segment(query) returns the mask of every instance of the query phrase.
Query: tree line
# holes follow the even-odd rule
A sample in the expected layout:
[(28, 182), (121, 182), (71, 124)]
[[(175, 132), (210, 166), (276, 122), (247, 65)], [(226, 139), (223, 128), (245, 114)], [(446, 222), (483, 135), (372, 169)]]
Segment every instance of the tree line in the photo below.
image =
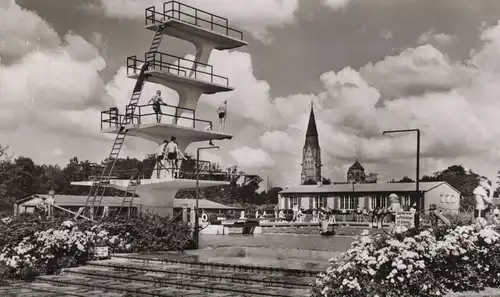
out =
[[(90, 187), (70, 185), (72, 181), (86, 180), (99, 174), (106, 161), (95, 163), (88, 160), (81, 161), (76, 157), (71, 158), (65, 166), (41, 164), (36, 164), (31, 158), (23, 156), (13, 156), (8, 151), (8, 147), (0, 145), (0, 211), (10, 211), (15, 201), (37, 194), (46, 194), (52, 189), (56, 194), (67, 195), (88, 195)], [(226, 172), (231, 173), (228, 185), (200, 189), (200, 198), (205, 198), (228, 205), (241, 206), (276, 204), (278, 200), (278, 192), (283, 189), (275, 186), (268, 180), (264, 191), (259, 191), (264, 180), (259, 175), (248, 175), (235, 166), (224, 169), (213, 163), (208, 170), (215, 172)], [(114, 171), (118, 176), (124, 172), (130, 172), (135, 169), (140, 173), (151, 173), (155, 163), (155, 155), (149, 155), (142, 160), (134, 158), (123, 158), (117, 159)], [(192, 156), (187, 156), (188, 160), (183, 163), (181, 170), (194, 171), (196, 163)], [(176, 198), (195, 198), (195, 189), (181, 190), (177, 193)], [(123, 195), (125, 193), (112, 188), (107, 188), (105, 196)]]

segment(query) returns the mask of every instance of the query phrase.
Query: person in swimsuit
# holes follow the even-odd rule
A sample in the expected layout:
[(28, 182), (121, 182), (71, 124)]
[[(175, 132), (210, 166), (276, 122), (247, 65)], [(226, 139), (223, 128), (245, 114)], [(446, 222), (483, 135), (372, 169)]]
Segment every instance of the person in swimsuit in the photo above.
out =
[(225, 122), (227, 114), (227, 102), (226, 100), (222, 102), (222, 103), (217, 110), (218, 115), (219, 119), (219, 132), (223, 132), (225, 128)]
[(156, 162), (157, 174), (157, 178), (160, 178), (160, 172), (164, 167), (163, 160), (164, 162), (165, 157), (165, 153), (168, 142), (167, 140), (164, 140), (162, 144), (158, 147), (156, 155)]
[(160, 123), (162, 114), (161, 107), (162, 104), (166, 104), (162, 101), (161, 95), (161, 91), (159, 90), (156, 91), (156, 95), (154, 95), (148, 103), (148, 105), (152, 105), (153, 106), (153, 110), (156, 116), (156, 119), (157, 123)]
[(169, 166), (168, 165), (168, 170), (171, 170), (172, 176), (173, 178), (174, 173), (174, 169), (176, 166), (177, 157), (178, 145), (175, 137), (171, 137), (171, 141), (167, 144), (166, 150), (167, 158)]
[[(475, 199), (476, 204), (475, 205), (474, 216), (476, 219), (481, 218), (486, 218), (486, 210), (488, 205), (492, 203), (493, 191), (492, 187), (489, 185), (487, 177), (482, 176), (478, 178), (478, 185), (473, 192)], [(487, 191), (488, 191), (489, 189), (489, 195)]]

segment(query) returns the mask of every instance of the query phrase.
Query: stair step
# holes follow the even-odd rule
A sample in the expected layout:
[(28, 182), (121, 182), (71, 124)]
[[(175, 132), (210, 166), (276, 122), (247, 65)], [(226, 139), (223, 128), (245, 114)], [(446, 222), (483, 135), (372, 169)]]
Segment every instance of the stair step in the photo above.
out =
[[(46, 297), (59, 296), (65, 296), (88, 297), (125, 297), (124, 293), (111, 292), (107, 292), (103, 290), (97, 290), (93, 289), (74, 286), (57, 286), (47, 283), (39, 282), (41, 283), (33, 283), (29, 284), (30, 289), (34, 291), (49, 294), (51, 294)], [(35, 295), (41, 297), (45, 295), (43, 295)], [(22, 297), (26, 297), (26, 295), (22, 295)]]
[(164, 286), (182, 288), (196, 288), (201, 290), (205, 290), (221, 292), (229, 292), (241, 294), (249, 294), (257, 296), (278, 296), (282, 297), (291, 296), (306, 296), (309, 290), (308, 288), (295, 289), (285, 288), (277, 286), (273, 286), (268, 284), (255, 282), (251, 284), (244, 284), (240, 283), (236, 285), (228, 278), (221, 278), (217, 280), (206, 280), (202, 278), (187, 278), (180, 275), (172, 275), (168, 273), (155, 273), (133, 272), (129, 271), (125, 272), (102, 268), (98, 269), (90, 267), (79, 267), (65, 270), (65, 274), (76, 274), (99, 279), (106, 278), (112, 278), (121, 281), (131, 281), (135, 283), (139, 283), (154, 284), (154, 286)]
[(202, 268), (189, 267), (181, 264), (173, 264), (156, 262), (152, 262), (145, 264), (140, 262), (136, 262), (109, 260), (103, 261), (92, 261), (87, 264), (91, 266), (104, 268), (106, 267), (118, 270), (167, 273), (173, 275), (182, 275), (185, 277), (192, 277), (206, 279), (228, 279), (236, 283), (263, 283), (271, 285), (280, 285), (284, 287), (307, 287), (315, 279), (311, 277), (301, 277), (285, 276), (278, 274), (263, 274), (257, 275), (251, 272), (227, 270), (211, 269), (210, 267)]
[(153, 263), (159, 263), (178, 264), (193, 267), (203, 267), (216, 268), (220, 270), (225, 270), (240, 271), (263, 274), (279, 274), (289, 276), (298, 276), (302, 277), (306, 276), (311, 277), (316, 277), (318, 273), (323, 272), (322, 270), (311, 270), (276, 267), (267, 267), (248, 265), (223, 263), (199, 261), (193, 255), (165, 254), (159, 255), (137, 254), (126, 254), (122, 255), (114, 255), (113, 258), (117, 260), (121, 259), (123, 262), (146, 263), (148, 264)]
[(124, 282), (112, 279), (95, 278), (73, 274), (66, 274), (68, 275), (48, 276), (43, 276), (36, 278), (41, 282), (50, 284), (54, 286), (65, 287), (77, 287), (79, 291), (82, 290), (89, 289), (98, 291), (122, 293), (122, 296), (145, 296), (168, 297), (179, 297), (183, 296), (190, 297), (200, 297), (204, 296), (209, 297), (252, 296), (250, 295), (240, 295), (232, 293), (222, 294), (219, 292), (215, 293), (200, 289), (194, 289), (170, 287), (154, 287), (149, 284), (126, 281)]

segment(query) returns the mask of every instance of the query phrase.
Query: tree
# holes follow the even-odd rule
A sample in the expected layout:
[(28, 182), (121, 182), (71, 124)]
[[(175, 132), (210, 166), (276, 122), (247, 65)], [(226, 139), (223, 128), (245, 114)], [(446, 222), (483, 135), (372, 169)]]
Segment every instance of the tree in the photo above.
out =
[(407, 176), (404, 176), (403, 178), (396, 182), (397, 183), (407, 183), (414, 182), (416, 181), (412, 179)]
[(376, 173), (368, 173), (365, 178), (365, 183), (377, 183), (378, 181), (378, 174)]

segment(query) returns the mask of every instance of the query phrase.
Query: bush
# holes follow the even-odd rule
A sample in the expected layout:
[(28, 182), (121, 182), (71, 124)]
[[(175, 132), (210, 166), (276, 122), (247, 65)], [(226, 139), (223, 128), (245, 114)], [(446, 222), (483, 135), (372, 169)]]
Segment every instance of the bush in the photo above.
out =
[(94, 251), (96, 246), (108, 246), (113, 253), (176, 250), (183, 250), (191, 244), (191, 240), (189, 227), (182, 222), (168, 218), (161, 218), (151, 215), (142, 216), (131, 220), (119, 219), (109, 219), (96, 223), (85, 221), (75, 222), (61, 218), (43, 219), (34, 215), (23, 215), (15, 218), (9, 223), (0, 227), (0, 279), (16, 279), (31, 280), (38, 275), (57, 273), (63, 268), (81, 265), (94, 258)]
[(372, 236), (366, 233), (355, 240), (349, 250), (324, 273), (319, 276), (313, 285), (312, 296), (341, 296), (350, 297), (373, 296), (396, 296), (400, 297), (421, 296), (441, 296), (450, 291), (460, 292), (469, 291), (479, 291), (487, 287), (498, 287), (500, 283), (500, 234), (493, 225), (478, 229), (474, 226), (461, 226), (450, 228), (442, 228), (438, 230), (404, 230), (393, 237), (381, 234)]

